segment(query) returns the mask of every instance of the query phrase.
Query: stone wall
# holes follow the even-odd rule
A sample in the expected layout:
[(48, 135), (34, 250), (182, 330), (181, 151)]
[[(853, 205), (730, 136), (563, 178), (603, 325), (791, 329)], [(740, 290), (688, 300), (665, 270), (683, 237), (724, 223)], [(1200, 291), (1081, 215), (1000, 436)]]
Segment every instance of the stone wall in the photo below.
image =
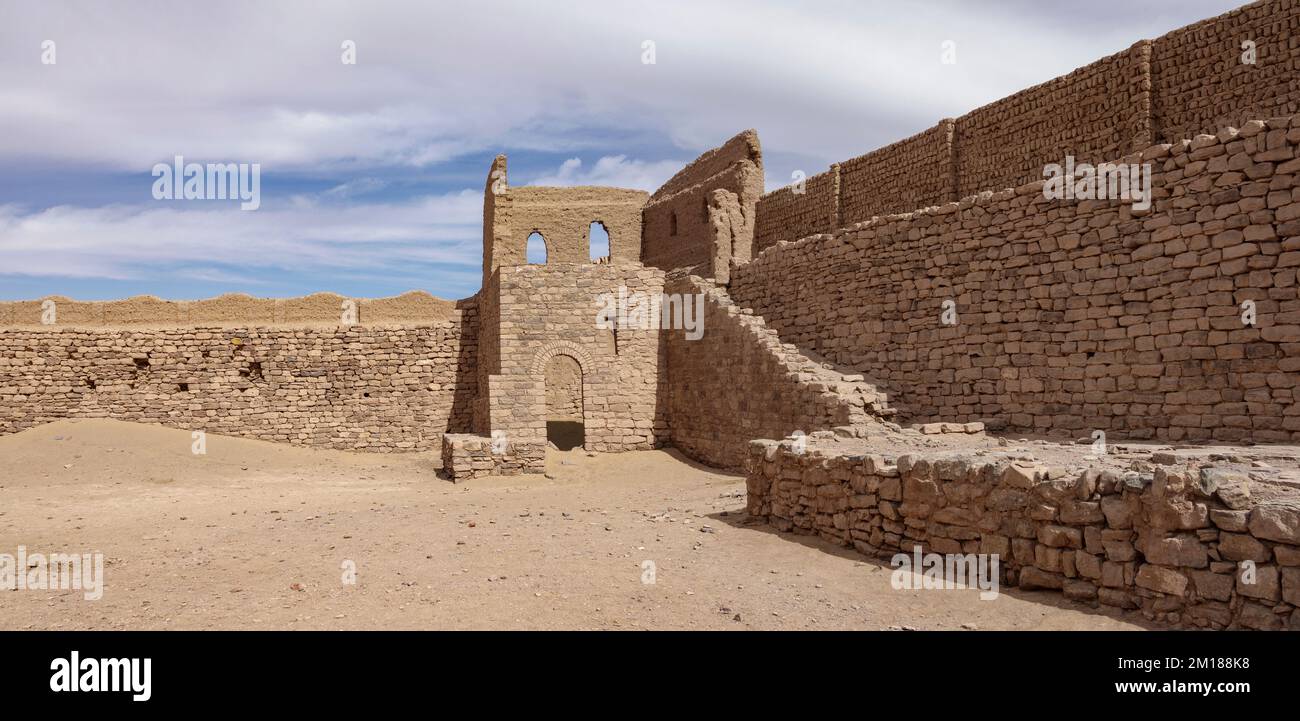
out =
[[(830, 174), (837, 177), (838, 193), (831, 199), (822, 192), (797, 196), (784, 189), (762, 196), (756, 204), (758, 251), (777, 242), (825, 232), (879, 215), (907, 212), (985, 191), (1015, 186), (1042, 178), (1044, 164), (1061, 162), (1070, 154), (1079, 162), (1098, 162), (1137, 152), (1156, 142), (1172, 142), (1244, 123), (1248, 119), (1286, 116), (1300, 113), (1300, 85), (1293, 80), (1300, 72), (1300, 0), (1263, 0), (1152, 39), (1138, 41), (1129, 49), (999, 100), (905, 140), (831, 167)], [(1242, 63), (1242, 41), (1256, 42), (1256, 63)]]
[(1249, 469), (1226, 463), (1180, 464), (1172, 457), (1156, 460), (1174, 465), (1140, 465), (1140, 470), (1054, 469), (1008, 459), (967, 456), (904, 455), (896, 458), (796, 450), (792, 442), (756, 441), (747, 448), (748, 512), (784, 531), (816, 535), (873, 557), (889, 558), (898, 553), (997, 554), (1003, 583), (1027, 589), (1053, 589), (1080, 603), (1141, 610), (1149, 619), (1174, 625), (1208, 628), (1300, 629), (1300, 500), (1288, 497), (1261, 502), (1251, 500)]
[(731, 264), (747, 262), (752, 256), (755, 220), (755, 204), (763, 188), (763, 166), (757, 134), (750, 129), (735, 136), (719, 147), (706, 152), (675, 175), (651, 196), (642, 213), (642, 263), (662, 269), (693, 268), (708, 277), (725, 277)]
[[(1122, 201), (1046, 200), (1039, 182), (909, 214), (884, 217), (829, 235), (781, 243), (734, 271), (730, 291), (736, 302), (760, 315), (787, 341), (883, 385), (900, 411), (915, 420), (1002, 421), (1014, 428), (1043, 433), (1084, 435), (1097, 428), (1140, 439), (1300, 441), (1300, 301), (1296, 292), (1300, 252), (1300, 118), (1250, 122), (1242, 128), (1173, 145), (1157, 145), (1132, 159), (1151, 163), (1155, 205), (1145, 213)], [(1254, 302), (1255, 325), (1243, 324), (1244, 302)], [(956, 325), (943, 324), (946, 301), (953, 302)]]
[(446, 433), (442, 436), (441, 459), (443, 472), (448, 479), (457, 482), (479, 477), (498, 475), (517, 475), (529, 473), (540, 473), (544, 471), (545, 445), (537, 442), (530, 443), (512, 442), (505, 438), (495, 442), (493, 438), (475, 434)]
[[(488, 380), (493, 406), (490, 426), (482, 432), (504, 430), (523, 441), (546, 437), (545, 368), (552, 357), (565, 354), (580, 366), (583, 415), (587, 448), (598, 452), (657, 448), (666, 434), (666, 413), (658, 399), (663, 376), (661, 337), (657, 328), (625, 327), (614, 330), (597, 327), (597, 317), (606, 296), (617, 300), (621, 288), (625, 297), (659, 298), (663, 290), (663, 271), (634, 264), (521, 265), (500, 270), (494, 283), (498, 290), (499, 316), (497, 372)], [(500, 384), (515, 381), (535, 384), (503, 394), (496, 392)]]
[(443, 432), (468, 431), (471, 423), (470, 402), (475, 393), (476, 325), (474, 303), (463, 303), (452, 319), (435, 323), (394, 326), (275, 327), (271, 326), (108, 329), (60, 327), (0, 329), (0, 433), (11, 433), (56, 419), (101, 417), (302, 445), (379, 452), (425, 451), (438, 448)]
[(874, 417), (891, 415), (885, 398), (859, 376), (840, 374), (801, 354), (796, 348), (783, 344), (761, 319), (736, 306), (723, 290), (696, 276), (677, 276), (667, 285), (667, 293), (704, 297), (703, 334), (691, 341), (683, 330), (666, 331), (671, 439), (674, 446), (691, 457), (718, 467), (740, 468), (748, 442), (756, 437), (783, 436), (799, 429), (807, 433), (839, 427), (850, 427)]

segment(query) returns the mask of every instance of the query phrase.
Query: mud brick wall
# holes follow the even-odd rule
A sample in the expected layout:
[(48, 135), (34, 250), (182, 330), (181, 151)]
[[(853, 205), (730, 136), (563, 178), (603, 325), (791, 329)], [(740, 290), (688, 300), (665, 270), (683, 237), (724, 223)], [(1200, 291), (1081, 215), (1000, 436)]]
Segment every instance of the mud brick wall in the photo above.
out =
[(722, 290), (694, 276), (673, 278), (666, 287), (667, 293), (704, 296), (703, 335), (691, 341), (682, 330), (666, 330), (672, 444), (688, 456), (715, 466), (737, 469), (742, 465), (748, 442), (757, 437), (783, 436), (800, 429), (806, 433), (854, 425), (871, 416), (887, 414), (884, 396), (858, 376), (847, 376), (826, 368), (781, 342), (775, 332), (765, 327), (763, 320), (737, 307)]
[(953, 140), (954, 124), (953, 120), (944, 120), (934, 127), (912, 137), (858, 157), (840, 163), (840, 226), (868, 220), (874, 216), (905, 212), (918, 208), (958, 200), (954, 183), (955, 160)]
[[(1300, 118), (1246, 124), (1241, 131), (1149, 148), (1140, 159), (1151, 163), (1155, 205), (1143, 215), (1122, 201), (1061, 201), (1044, 199), (1040, 182), (911, 214), (885, 217), (829, 235), (778, 244), (735, 272), (729, 289), (734, 300), (760, 316), (788, 342), (861, 374), (890, 392), (890, 402), (910, 419), (959, 422), (1001, 419), (1015, 429), (1050, 434), (1079, 434), (1102, 428), (1134, 439), (1300, 441), (1300, 304), (1296, 283), (1300, 260)], [(954, 301), (958, 324), (942, 324), (943, 303)], [(1243, 325), (1243, 302), (1256, 305), (1255, 325)]]
[(793, 185), (762, 196), (756, 207), (756, 224), (753, 251), (756, 255), (777, 242), (831, 231), (841, 226), (839, 218), (839, 165), (833, 165), (829, 171), (805, 179), (802, 193), (796, 193)]
[(470, 430), (470, 402), (474, 394), (475, 324), (472, 305), (452, 320), (424, 325), (296, 328), (262, 327), (198, 327), (147, 329), (62, 328), (45, 329), (0, 328), (0, 433), (11, 433), (60, 418), (108, 418), (302, 445), (375, 452), (406, 452), (438, 449), (443, 432)]
[[(747, 262), (752, 254), (755, 220), (755, 205), (763, 189), (762, 157), (757, 134), (750, 129), (735, 136), (722, 145), (705, 153), (681, 170), (651, 196), (642, 213), (642, 263), (662, 269), (695, 268), (709, 277), (725, 274), (731, 261)], [(732, 207), (711, 209), (716, 191), (724, 191)]]
[[(1227, 126), (1238, 127), (1249, 119), (1286, 116), (1300, 113), (1300, 3), (1295, 0), (1272, 0), (1248, 5), (1231, 12), (1170, 32), (1154, 41), (1151, 60), (1153, 121), (1162, 142), (1170, 142)], [(1253, 40), (1256, 44), (1256, 61), (1253, 65), (1242, 63), (1242, 41)]]
[(1063, 163), (1067, 154), (1074, 156), (1077, 162), (1095, 162), (1119, 157), (1152, 143), (1139, 97), (1138, 79), (1142, 74), (1143, 45), (1103, 59), (1055, 79), (1017, 93), (959, 117), (955, 120), (958, 198), (985, 190), (1011, 187), (1042, 178), (1043, 166), (1050, 163)]
[[(987, 105), (911, 138), (831, 167), (838, 175), (839, 191), (832, 203), (840, 219), (836, 225), (822, 225), (829, 215), (824, 197), (792, 196), (782, 189), (758, 200), (756, 236), (762, 247), (867, 220), (873, 215), (907, 212), (985, 191), (1016, 186), (1042, 178), (1044, 164), (1063, 162), (1067, 153), (1080, 162), (1097, 162), (1140, 151), (1155, 142), (1176, 142), (1255, 119), (1288, 116), (1300, 113), (1300, 0), (1264, 0), (1168, 33), (1154, 40), (1140, 40), (1126, 50)], [(944, 143), (945, 125), (951, 121), (951, 167), (943, 167), (941, 151), (929, 152)], [(1254, 40), (1258, 55), (1254, 65), (1242, 63), (1242, 40)]]
[[(1129, 471), (1086, 469), (1074, 472), (1012, 461), (970, 457), (905, 455), (897, 458), (794, 450), (790, 442), (755, 441), (747, 448), (747, 511), (781, 530), (813, 535), (881, 559), (919, 547), (927, 554), (997, 554), (1004, 584), (1029, 589), (1053, 589), (1080, 603), (1141, 610), (1150, 619), (1177, 626), (1207, 628), (1300, 629), (1300, 499), (1251, 500), (1248, 469), (1230, 464), (1151, 466)], [(1253, 577), (1238, 564), (1254, 563)]]

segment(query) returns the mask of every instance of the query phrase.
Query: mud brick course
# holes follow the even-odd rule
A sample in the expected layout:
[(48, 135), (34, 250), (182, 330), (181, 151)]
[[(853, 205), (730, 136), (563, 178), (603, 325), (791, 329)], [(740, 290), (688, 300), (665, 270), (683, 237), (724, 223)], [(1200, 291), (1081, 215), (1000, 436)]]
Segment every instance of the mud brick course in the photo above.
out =
[[(1063, 162), (1067, 154), (1082, 162), (1096, 163), (1141, 151), (1155, 143), (1176, 143), (1199, 134), (1215, 134), (1225, 127), (1240, 127), (1250, 120), (1300, 114), (1300, 0), (1265, 0), (1173, 31), (1153, 40), (1138, 40), (1130, 48), (932, 127), (927, 130), (848, 161), (833, 164), (828, 172), (809, 178), (805, 193), (799, 196), (786, 187), (760, 197), (756, 208), (755, 255), (780, 240), (791, 240), (883, 216), (948, 203), (980, 192), (1018, 186), (1041, 178), (1044, 165)], [(1255, 43), (1255, 63), (1243, 62), (1244, 41)]]

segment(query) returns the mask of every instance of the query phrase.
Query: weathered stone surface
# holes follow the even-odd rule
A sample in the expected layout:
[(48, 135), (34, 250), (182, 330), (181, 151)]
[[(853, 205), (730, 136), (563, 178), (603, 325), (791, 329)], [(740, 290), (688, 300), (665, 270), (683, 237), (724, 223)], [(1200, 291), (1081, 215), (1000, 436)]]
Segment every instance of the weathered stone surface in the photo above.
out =
[(1176, 596), (1181, 596), (1187, 588), (1188, 580), (1187, 576), (1175, 570), (1150, 564), (1143, 564), (1138, 570), (1136, 577), (1136, 585), (1151, 590)]
[(1230, 600), (1234, 589), (1234, 576), (1226, 574), (1218, 574), (1203, 570), (1194, 570), (1189, 573), (1196, 593), (1201, 597), (1225, 602)]
[(1286, 567), (1281, 569), (1281, 590), (1282, 600), (1294, 606), (1300, 607), (1300, 568), (1292, 567)]
[(1238, 510), (1249, 508), (1251, 504), (1249, 485), (1249, 477), (1244, 471), (1233, 468), (1223, 467), (1206, 467), (1199, 470), (1199, 484), (1202, 492), (1208, 495), (1216, 495), (1229, 509)]
[(1248, 530), (1256, 537), (1300, 546), (1300, 507), (1277, 505), (1262, 505), (1254, 508), (1251, 512)]
[(1072, 548), (1083, 548), (1082, 532), (1075, 528), (1052, 525), (1045, 525), (1038, 528), (1038, 541), (1047, 546), (1057, 548), (1067, 547)]
[(1165, 566), (1179, 566), (1191, 568), (1204, 568), (1208, 566), (1208, 549), (1193, 536), (1181, 535), (1180, 536), (1148, 539), (1144, 547), (1144, 556), (1149, 563)]
[(1210, 519), (1213, 524), (1224, 531), (1239, 532), (1245, 532), (1248, 528), (1249, 512), (1244, 510), (1211, 509), (1210, 514)]
[(1275, 602), (1280, 599), (1280, 579), (1277, 567), (1269, 565), (1257, 565), (1254, 571), (1254, 577), (1252, 582), (1249, 572), (1242, 570), (1237, 573), (1236, 590), (1241, 595), (1268, 601)]
[(1031, 566), (1025, 566), (1020, 572), (1018, 584), (1020, 588), (1027, 590), (1049, 589), (1060, 590), (1064, 587), (1065, 578), (1059, 574), (1047, 572)]
[(1136, 509), (1135, 504), (1120, 496), (1110, 495), (1102, 498), (1100, 505), (1110, 528), (1123, 529), (1131, 528), (1133, 515)]
[(1236, 561), (1249, 560), (1257, 562), (1264, 562), (1269, 560), (1271, 553), (1265, 545), (1248, 534), (1223, 533), (1220, 537), (1219, 544), (1219, 551), (1225, 559)]

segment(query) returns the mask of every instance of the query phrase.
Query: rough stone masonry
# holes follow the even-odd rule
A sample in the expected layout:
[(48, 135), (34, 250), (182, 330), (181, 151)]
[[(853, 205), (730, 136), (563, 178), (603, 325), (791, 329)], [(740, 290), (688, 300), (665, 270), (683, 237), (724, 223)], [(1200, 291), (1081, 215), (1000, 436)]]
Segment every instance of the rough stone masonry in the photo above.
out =
[[(1054, 470), (1029, 451), (1007, 455), (983, 429), (1072, 440), (1104, 432), (1115, 441), (1247, 444), (1300, 441), (1300, 297), (1300, 85), (1300, 0), (1264, 0), (1151, 40), (816, 174), (800, 186), (762, 195), (765, 165), (757, 133), (747, 130), (704, 153), (652, 194), (630, 189), (511, 187), (504, 155), (489, 167), (484, 188), (483, 285), (473, 297), (452, 302), (417, 293), (387, 299), (351, 299), (329, 294), (273, 300), (234, 295), (194, 302), (142, 298), (88, 304), (57, 296), (0, 305), (0, 434), (61, 418), (107, 417), (305, 445), (387, 452), (440, 452), (449, 478), (543, 471), (552, 423), (579, 424), (589, 453), (673, 446), (701, 462), (748, 471), (751, 513), (785, 529), (814, 533), (871, 554), (922, 547), (1004, 554), (1006, 582), (1059, 590), (1080, 602), (1137, 608), (1163, 623), (1216, 627), (1295, 627), (1300, 543), (1294, 455), (1262, 460), (1231, 448), (1193, 459), (1125, 458), (1103, 453)], [(1068, 158), (1150, 165), (1153, 204), (1144, 210), (1115, 200), (1045, 199), (1041, 171)], [(600, 296), (621, 292), (699, 297), (705, 328), (697, 340), (678, 328), (604, 327), (597, 322)], [(859, 451), (793, 451), (809, 437), (861, 444)], [(589, 239), (594, 224), (609, 232), (609, 255), (594, 257)], [(527, 263), (528, 236), (541, 235), (548, 262)], [(1249, 64), (1242, 57), (1243, 38), (1257, 48)]]

